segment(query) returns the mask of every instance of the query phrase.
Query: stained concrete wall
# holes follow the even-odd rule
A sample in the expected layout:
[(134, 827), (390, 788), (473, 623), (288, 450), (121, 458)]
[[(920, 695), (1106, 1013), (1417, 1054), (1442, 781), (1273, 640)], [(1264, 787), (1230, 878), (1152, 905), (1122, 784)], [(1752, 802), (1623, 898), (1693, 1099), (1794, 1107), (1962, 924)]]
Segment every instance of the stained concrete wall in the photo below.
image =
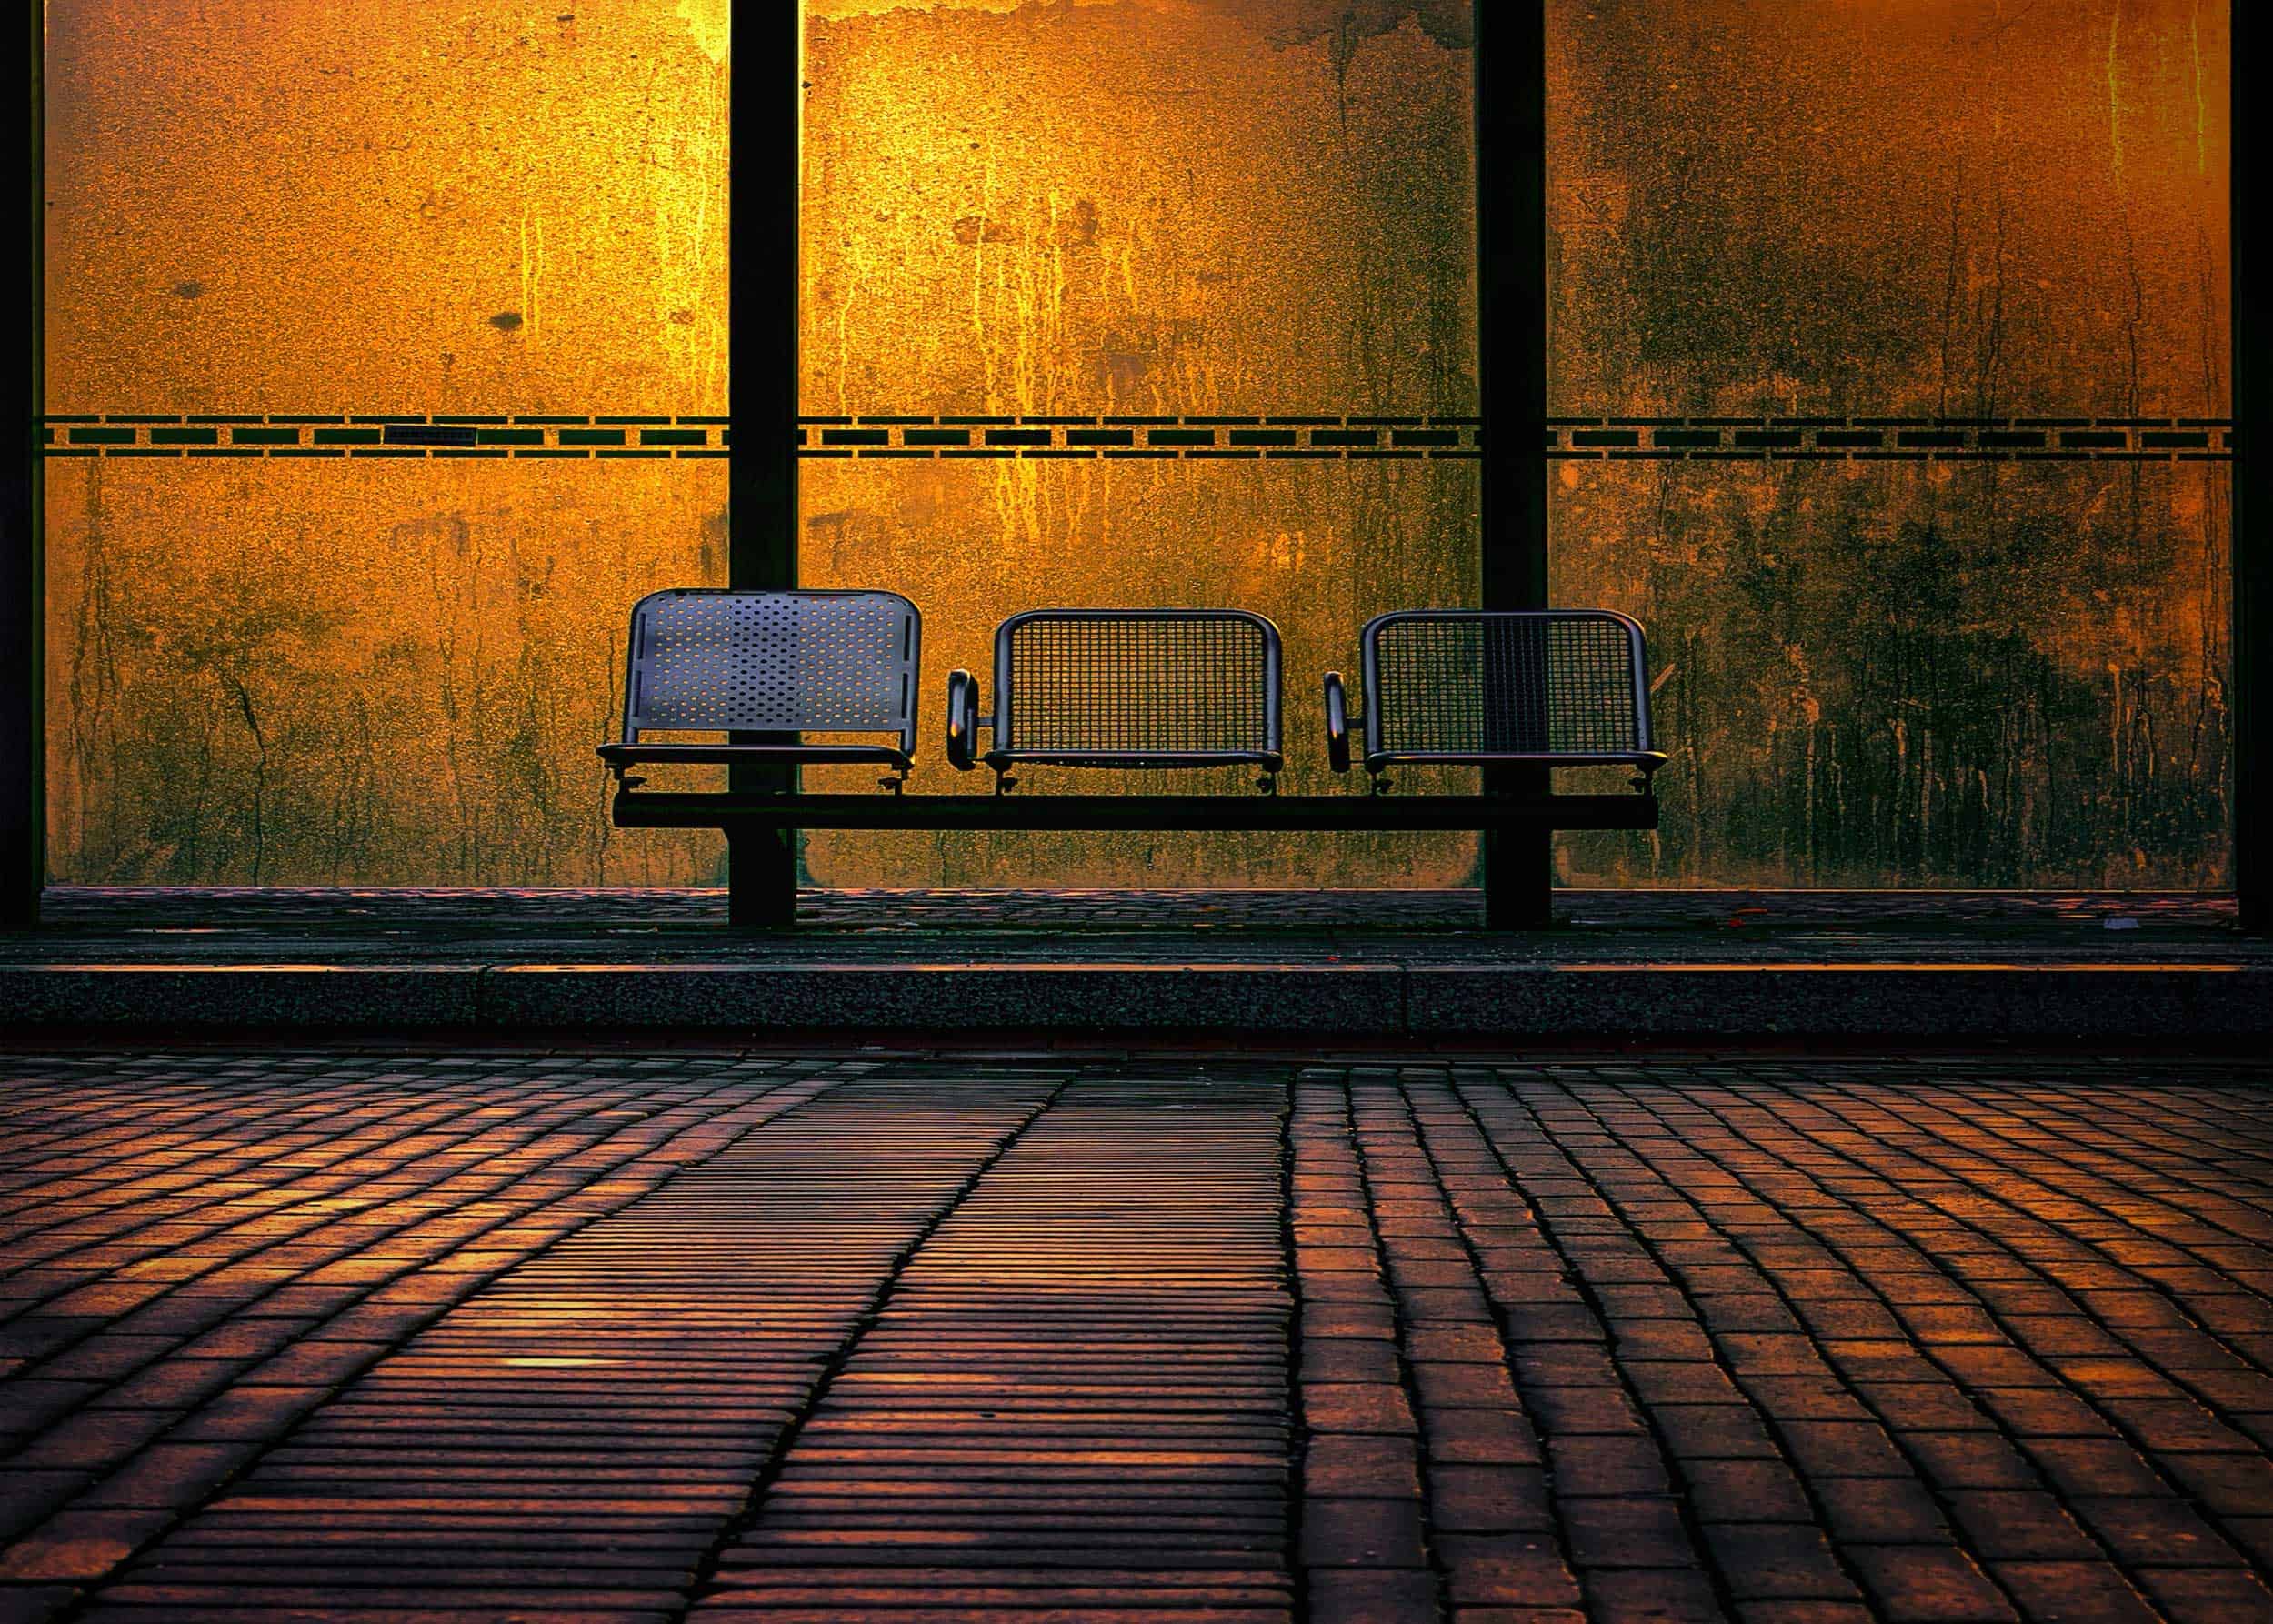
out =
[[(1550, 129), (1556, 596), (1633, 610), (1655, 635), (1667, 817), (1659, 834), (1566, 841), (1565, 875), (1577, 882), (2217, 885), (2226, 873), (2225, 464), (2140, 440), (2225, 415), (2225, 8), (2185, 0), (1750, 6), (1735, 0), (1555, 0), (1549, 10)], [(1475, 412), (1467, 6), (1266, 0), (810, 1), (802, 234), (803, 408), (816, 416), (1461, 416)], [(656, 0), (519, 18), (423, 0), (386, 27), (315, 0), (222, 12), (160, 0), (56, 0), (50, 14), (50, 412), (88, 414), (723, 415), (727, 45), (720, 0)], [(687, 882), (717, 877), (713, 837), (607, 831), (592, 744), (613, 725), (623, 609), (643, 589), (722, 578), (725, 475), (717, 460), (325, 460), (308, 426), (282, 457), (99, 456), (50, 461), (52, 866), (59, 878), (394, 884)], [(1241, 603), (1286, 630), (1294, 787), (1325, 786), (1313, 694), (1373, 611), (1473, 598), (1477, 546), (1472, 461), (1011, 458), (807, 461), (802, 563), (811, 584), (904, 586), (926, 608), (928, 685), (985, 659), (992, 623), (1037, 602)], [(1447, 883), (1472, 870), (1467, 837), (1290, 840), (1196, 832), (1152, 838), (815, 836), (809, 870), (831, 883)], [(1739, 446), (1781, 419), (1879, 436), (1886, 460)], [(1963, 454), (1903, 451), (1894, 421), (1962, 421)], [(2037, 433), (2049, 461), (1993, 460), (1983, 434)], [(931, 760), (916, 789), (968, 788)], [(1629, 433), (1632, 458), (1574, 441)], [(2118, 446), (2066, 446), (2109, 420)]]

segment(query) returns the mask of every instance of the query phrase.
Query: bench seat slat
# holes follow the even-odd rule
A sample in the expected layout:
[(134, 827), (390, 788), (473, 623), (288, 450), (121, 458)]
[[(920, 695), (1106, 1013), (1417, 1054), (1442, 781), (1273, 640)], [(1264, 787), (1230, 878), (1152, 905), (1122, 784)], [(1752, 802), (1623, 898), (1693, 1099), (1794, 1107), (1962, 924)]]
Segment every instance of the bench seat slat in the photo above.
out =
[(907, 770), (913, 767), (910, 757), (892, 747), (841, 744), (608, 744), (597, 747), (600, 757), (611, 765), (663, 764), (884, 764)]

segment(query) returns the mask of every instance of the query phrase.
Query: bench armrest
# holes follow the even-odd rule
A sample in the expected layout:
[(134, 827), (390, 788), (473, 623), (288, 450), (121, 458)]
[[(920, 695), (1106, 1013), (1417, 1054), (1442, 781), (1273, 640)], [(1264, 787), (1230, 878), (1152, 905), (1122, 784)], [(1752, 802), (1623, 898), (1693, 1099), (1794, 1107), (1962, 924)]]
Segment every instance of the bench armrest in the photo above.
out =
[(1349, 729), (1353, 718), (1348, 716), (1343, 678), (1339, 673), (1330, 671), (1324, 677), (1324, 688), (1327, 752), (1331, 769), (1337, 773), (1347, 773), (1351, 764)]
[(950, 764), (959, 771), (970, 772), (976, 766), (976, 732), (982, 724), (978, 713), (978, 684), (970, 671), (959, 668), (951, 671), (947, 679), (946, 752)]

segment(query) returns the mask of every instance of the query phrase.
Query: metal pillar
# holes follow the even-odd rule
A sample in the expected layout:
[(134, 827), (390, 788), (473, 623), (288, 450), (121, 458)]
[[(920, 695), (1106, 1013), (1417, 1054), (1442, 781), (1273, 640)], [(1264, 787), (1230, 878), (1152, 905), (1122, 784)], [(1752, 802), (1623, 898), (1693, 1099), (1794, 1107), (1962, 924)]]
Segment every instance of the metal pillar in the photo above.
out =
[(44, 587), (42, 501), (43, 457), (35, 420), (44, 409), (42, 357), (44, 310), (44, 7), (35, 5), (19, 15), (8, 32), (6, 81), (26, 87), (28, 97), (16, 116), (27, 178), (19, 206), (24, 275), (5, 356), (6, 413), (17, 425), (0, 488), (0, 929), (28, 929), (38, 925), (45, 868), (43, 607)]
[[(1485, 420), (1481, 464), (1481, 606), (1494, 611), (1547, 606), (1547, 466), (1542, 453), (1546, 430), (1547, 364), (1545, 21), (1544, 0), (1497, 0), (1475, 7), (1474, 65), (1479, 405)], [(1553, 835), (1545, 829), (1502, 829), (1483, 837), (1487, 927), (1500, 929), (1542, 928), (1552, 922)], [(1543, 767), (1487, 768), (1485, 792), (1532, 796), (1547, 793), (1550, 775)]]
[(2229, 217), (2235, 456), (2231, 466), (2231, 511), (2234, 796), (2232, 807), (2233, 863), (2242, 925), (2255, 933), (2273, 933), (2273, 766), (2265, 759), (2273, 744), (2273, 478), (2268, 478), (2267, 437), (2273, 435), (2273, 303), (2241, 224), (2254, 214), (2251, 186), (2267, 176), (2265, 106), (2239, 90), (2239, 68), (2273, 40), (2264, 8), (2256, 5), (2235, 5), (2230, 16), (2231, 146)]
[[(731, 104), (729, 233), (729, 378), (735, 422), (731, 450), (728, 585), (744, 589), (793, 588), (797, 584), (799, 518), (795, 427), (798, 406), (798, 219), (802, 6), (776, 0), (735, 0), (732, 15), (734, 75)], [(729, 918), (737, 927), (779, 927), (794, 924), (796, 887), (796, 831), (729, 828)], [(796, 787), (796, 768), (736, 767), (729, 769), (729, 787), (738, 792)], [(774, 736), (736, 735), (756, 742)]]

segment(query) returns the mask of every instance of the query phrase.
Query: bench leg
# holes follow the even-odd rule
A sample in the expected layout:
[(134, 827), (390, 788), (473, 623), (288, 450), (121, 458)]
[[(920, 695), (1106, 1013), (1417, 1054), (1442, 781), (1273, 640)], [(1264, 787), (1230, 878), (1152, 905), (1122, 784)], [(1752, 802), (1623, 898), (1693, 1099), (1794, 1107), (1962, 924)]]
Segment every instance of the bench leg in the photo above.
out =
[(797, 887), (794, 831), (728, 827), (726, 830), (728, 847), (728, 923), (738, 928), (787, 928), (795, 924)]
[[(1497, 930), (1540, 930), (1552, 927), (1553, 831), (1546, 828), (1514, 827), (1486, 831), (1483, 837), (1486, 928)], [(1486, 793), (1544, 795), (1552, 787), (1548, 768), (1527, 767), (1485, 768)]]

